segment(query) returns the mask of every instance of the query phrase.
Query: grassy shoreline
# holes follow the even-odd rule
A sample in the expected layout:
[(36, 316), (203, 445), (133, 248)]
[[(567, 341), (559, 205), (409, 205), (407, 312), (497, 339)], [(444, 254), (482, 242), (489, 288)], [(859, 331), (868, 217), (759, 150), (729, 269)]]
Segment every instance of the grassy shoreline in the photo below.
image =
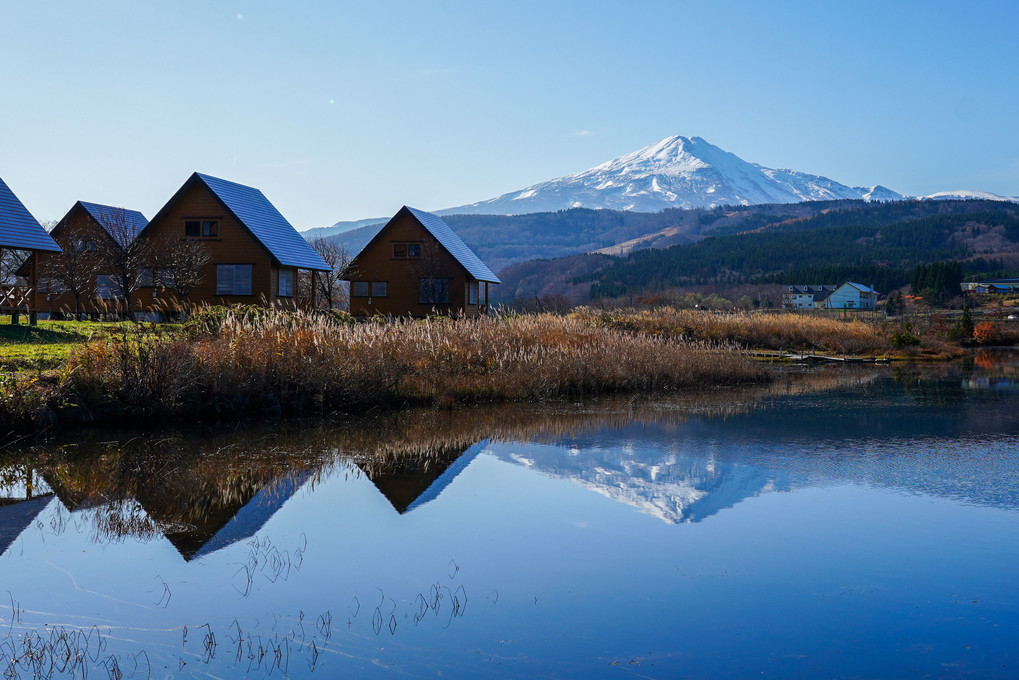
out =
[(354, 324), (343, 316), (266, 311), (255, 314), (229, 312), (197, 319), (192, 325), (170, 332), (144, 326), (114, 334), (102, 334), (76, 346), (63, 366), (51, 374), (7, 375), (0, 386), (0, 422), (8, 428), (41, 430), (55, 425), (174, 419), (199, 421), (251, 417), (350, 412), (375, 408), (397, 409), (412, 406), (451, 407), (462, 404), (555, 400), (616, 393), (666, 392), (699, 386), (733, 385), (768, 381), (767, 371), (746, 356), (724, 345), (688, 342), (590, 325), (578, 318), (547, 315), (490, 318), (478, 320), (439, 318), (416, 321), (373, 320)]
[[(34, 330), (19, 326), (0, 334), (0, 434), (9, 430), (42, 432), (68, 426), (171, 420), (201, 422), (426, 406), (444, 408), (470, 404), (553, 401), (611, 394), (651, 393), (769, 382), (774, 374), (750, 355), (761, 350), (910, 359), (956, 359), (965, 349), (929, 333), (918, 347), (894, 348), (895, 333), (925, 332), (899, 324), (836, 320), (800, 314), (726, 313), (660, 308), (653, 311), (580, 309), (568, 314), (507, 315), (475, 320), (436, 318), (416, 321), (383, 319), (355, 322), (342, 313), (298, 313), (250, 308), (237, 310), (207, 309), (186, 325), (168, 326), (51, 322)], [(25, 361), (35, 346), (44, 356)], [(18, 333), (28, 341), (9, 342)]]

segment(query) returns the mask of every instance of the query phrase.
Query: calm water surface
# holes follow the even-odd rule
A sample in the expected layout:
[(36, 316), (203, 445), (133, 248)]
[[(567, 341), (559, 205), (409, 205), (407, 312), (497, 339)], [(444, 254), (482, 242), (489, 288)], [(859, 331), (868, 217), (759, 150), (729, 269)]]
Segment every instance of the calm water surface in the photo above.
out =
[(929, 374), (913, 371), (821, 371), (784, 380), (777, 387), (648, 403), (636, 400), (570, 406), (405, 414), (353, 422), (300, 424), (189, 436), (103, 436), (44, 448), (0, 450), (0, 672), (19, 677), (193, 677), (914, 678), (1016, 678), (1019, 667), (1019, 374), (1012, 356)]

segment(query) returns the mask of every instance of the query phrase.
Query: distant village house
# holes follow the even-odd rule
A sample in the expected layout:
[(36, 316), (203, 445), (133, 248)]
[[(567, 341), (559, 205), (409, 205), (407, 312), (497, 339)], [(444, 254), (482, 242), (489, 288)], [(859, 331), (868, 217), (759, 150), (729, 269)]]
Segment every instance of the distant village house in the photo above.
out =
[(782, 295), (782, 308), (787, 309), (815, 309), (815, 303), (824, 301), (838, 287), (831, 285), (789, 285), (784, 287)]
[(875, 309), (880, 294), (869, 286), (852, 282), (846, 282), (839, 286), (829, 285), (790, 285), (783, 288), (782, 301), (783, 309)]
[(344, 279), (350, 281), (350, 314), (357, 316), (384, 315), (422, 317), (431, 314), (462, 314), (469, 317), (481, 316), (488, 313), (489, 285), (501, 283), (499, 279), (440, 217), (427, 212), (404, 206), (350, 262), (344, 272)]
[(1019, 278), (1005, 278), (1003, 279), (992, 279), (976, 282), (965, 282), (961, 284), (963, 293), (990, 294), (1004, 294), (1013, 293), (1019, 291)]

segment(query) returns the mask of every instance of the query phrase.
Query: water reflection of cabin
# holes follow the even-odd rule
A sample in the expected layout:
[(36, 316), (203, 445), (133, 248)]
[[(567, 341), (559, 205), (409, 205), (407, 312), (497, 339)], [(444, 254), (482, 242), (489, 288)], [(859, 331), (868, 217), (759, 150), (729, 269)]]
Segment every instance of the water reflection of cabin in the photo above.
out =
[[(264, 483), (245, 484), (242, 488), (211, 489), (206, 485), (188, 485), (188, 479), (178, 471), (162, 479), (171, 481), (157, 484), (150, 481), (136, 486), (131, 480), (113, 479), (110, 487), (97, 489), (76, 485), (74, 478), (64, 479), (52, 470), (42, 474), (42, 478), (68, 511), (74, 513), (89, 509), (99, 509), (117, 500), (133, 499), (144, 511), (152, 526), (166, 537), (186, 561), (191, 561), (254, 536), (313, 475), (313, 470), (298, 470), (272, 478)], [(174, 485), (184, 481), (184, 489)]]
[(14, 264), (14, 260), (20, 261), (27, 252), (27, 257), (22, 265), (24, 272), (24, 282), (19, 282), (9, 275), (11, 269), (0, 265), (0, 312), (13, 314), (26, 313), (34, 321), (33, 291), (37, 285), (38, 269), (37, 260), (39, 253), (60, 253), (60, 248), (0, 177), (0, 262)]
[(447, 448), (421, 455), (404, 455), (381, 463), (375, 462), (363, 464), (360, 468), (400, 515), (411, 511), (438, 497), (452, 482), (476, 457), (482, 448), (482, 444), (477, 444), (465, 450), (458, 447)]
[(499, 279), (441, 218), (434, 214), (404, 206), (347, 265), (344, 276), (350, 283), (350, 313), (355, 316), (383, 315), (421, 317), (434, 313), (458, 314), (474, 318), (488, 313), (489, 285), (501, 283)]
[(137, 499), (150, 517), (164, 528), (162, 532), (187, 562), (194, 560), (255, 536), (312, 475), (311, 471), (296, 471), (264, 486), (250, 495), (215, 498), (180, 498), (153, 490), (149, 493), (139, 492)]
[(9, 466), (0, 469), (0, 555), (4, 554), (17, 539), (36, 519), (54, 498), (54, 494), (34, 470), (26, 466)]

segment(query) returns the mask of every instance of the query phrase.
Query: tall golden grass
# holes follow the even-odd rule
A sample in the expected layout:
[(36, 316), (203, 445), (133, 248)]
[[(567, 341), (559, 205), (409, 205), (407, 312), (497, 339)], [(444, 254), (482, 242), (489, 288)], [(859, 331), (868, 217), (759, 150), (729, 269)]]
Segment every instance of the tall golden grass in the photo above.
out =
[(377, 405), (413, 404), (447, 406), (463, 403), (548, 399), (619, 392), (658, 391), (767, 380), (765, 371), (731, 348), (592, 325), (582, 318), (550, 315), (487, 318), (478, 320), (440, 318), (418, 321), (375, 320), (358, 324), (340, 323), (317, 315), (271, 310), (256, 316), (227, 313), (214, 327), (191, 338), (127, 334), (86, 344), (71, 354), (65, 374), (65, 385), (88, 401), (115, 399), (137, 414), (179, 414), (269, 409), (327, 412)]
[(735, 346), (751, 349), (788, 350), (807, 350), (848, 355), (883, 354), (890, 351), (888, 330), (879, 325), (862, 322), (854, 319), (849, 321), (817, 316), (792, 313), (724, 312), (659, 307), (653, 310), (622, 310), (610, 311), (580, 308), (571, 315), (588, 325), (633, 331), (667, 338)]

